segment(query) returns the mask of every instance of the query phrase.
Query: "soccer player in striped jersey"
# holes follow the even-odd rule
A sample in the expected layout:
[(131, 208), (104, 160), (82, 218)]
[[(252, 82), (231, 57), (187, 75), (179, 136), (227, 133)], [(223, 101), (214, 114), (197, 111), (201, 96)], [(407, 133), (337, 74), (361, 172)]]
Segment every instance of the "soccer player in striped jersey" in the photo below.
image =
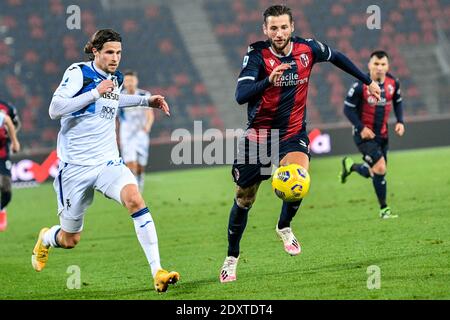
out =
[(92, 203), (95, 191), (99, 191), (107, 197), (126, 207), (133, 221), (137, 237), (149, 263), (155, 289), (159, 292), (166, 291), (169, 284), (177, 282), (180, 276), (176, 271), (168, 272), (161, 267), (156, 230), (152, 216), (138, 189), (136, 179), (119, 155), (116, 137), (116, 116), (119, 108), (133, 106), (144, 106), (161, 109), (169, 116), (169, 107), (163, 96), (157, 95), (145, 96), (120, 94), (124, 76), (117, 70), (121, 59), (122, 47), (120, 34), (111, 29), (102, 29), (95, 33), (85, 47), (85, 51), (91, 61), (72, 64), (65, 72), (61, 82), (55, 92), (49, 107), (50, 117), (55, 120), (60, 118), (61, 128), (58, 135), (57, 150), (59, 161), (59, 173), (55, 179), (54, 186), (57, 200), (60, 225), (41, 229), (31, 257), (32, 266), (38, 272), (42, 271), (46, 265), (50, 248), (59, 248), (70, 249), (75, 247), (79, 241), (83, 229), (85, 212)]
[[(228, 251), (219, 276), (221, 282), (236, 281), (236, 270), (240, 252), (240, 242), (247, 223), (248, 213), (255, 200), (257, 191), (261, 182), (271, 177), (271, 171), (263, 170), (271, 167), (273, 162), (262, 161), (263, 154), (252, 155), (251, 145), (255, 143), (261, 148), (266, 143), (269, 154), (274, 143), (278, 145), (278, 153), (268, 155), (281, 165), (298, 164), (308, 170), (310, 157), (308, 146), (309, 142), (306, 130), (306, 107), (307, 93), (311, 71), (314, 64), (327, 61), (365, 83), (373, 94), (378, 98), (380, 89), (376, 82), (371, 80), (369, 76), (360, 71), (345, 55), (316, 40), (293, 36), (294, 24), (291, 10), (285, 6), (275, 4), (264, 11), (263, 31), (269, 40), (251, 44), (244, 58), (242, 69), (237, 82), (236, 99), (239, 104), (248, 104), (248, 129), (239, 143), (238, 156), (233, 165), (232, 173), (236, 186), (235, 200), (230, 212), (228, 228)], [(275, 230), (283, 242), (285, 251), (291, 255), (298, 255), (302, 250), (289, 225), (301, 205), (301, 201), (297, 202), (284, 202)]]
[(387, 184), (385, 179), (387, 164), (388, 140), (388, 121), (392, 108), (396, 116), (395, 133), (402, 137), (405, 131), (403, 116), (402, 100), (399, 80), (389, 73), (389, 58), (387, 52), (379, 50), (372, 53), (368, 65), (370, 78), (378, 83), (381, 88), (381, 98), (378, 102), (370, 93), (366, 84), (359, 81), (354, 83), (350, 89), (345, 100), (344, 113), (352, 124), (355, 144), (363, 156), (364, 163), (356, 163), (349, 157), (344, 157), (342, 161), (342, 170), (340, 174), (340, 179), (343, 184), (352, 172), (356, 172), (366, 178), (371, 178), (380, 207), (379, 216), (384, 219), (399, 217), (392, 213), (386, 201), (387, 189)]
[[(150, 139), (149, 134), (154, 121), (154, 116), (153, 109), (134, 106), (120, 109), (118, 118), (119, 122), (119, 127), (120, 147), (121, 155), (125, 163), (130, 169), (136, 177), (140, 192), (143, 194), (145, 169), (148, 161)], [(137, 73), (133, 71), (126, 71), (124, 74), (124, 87), (121, 93), (128, 94), (132, 94), (149, 97), (151, 94), (147, 91), (138, 88), (139, 79)]]
[(0, 231), (5, 231), (7, 227), (7, 213), (6, 209), (11, 200), (12, 196), (11, 171), (12, 166), (10, 158), (10, 153), (20, 151), (20, 144), (16, 134), (20, 127), (20, 121), (15, 107), (9, 103), (0, 100)]

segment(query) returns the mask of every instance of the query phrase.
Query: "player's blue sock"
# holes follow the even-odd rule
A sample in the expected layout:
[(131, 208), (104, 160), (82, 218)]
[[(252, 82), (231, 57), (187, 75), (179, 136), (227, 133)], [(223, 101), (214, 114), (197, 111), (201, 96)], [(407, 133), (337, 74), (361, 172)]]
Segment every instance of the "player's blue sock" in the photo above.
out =
[(302, 201), (301, 199), (300, 201), (292, 202), (283, 202), (283, 204), (280, 216), (278, 223), (278, 229), (282, 229), (288, 227), (290, 227), (290, 224), (293, 218), (297, 212), (299, 208)]
[(375, 174), (374, 175), (372, 179), (376, 194), (377, 195), (380, 206), (382, 209), (386, 207), (387, 206), (386, 201), (386, 193), (387, 187), (385, 177), (385, 175), (381, 175)]
[(236, 200), (234, 200), (234, 203), (230, 213), (228, 229), (228, 256), (238, 257), (240, 251), (239, 244), (246, 226), (248, 218), (248, 213), (251, 208), (242, 208), (237, 205)]
[(362, 176), (366, 178), (369, 178), (370, 176), (370, 172), (368, 166), (364, 164), (353, 164), (351, 169), (352, 171), (356, 171), (358, 173)]

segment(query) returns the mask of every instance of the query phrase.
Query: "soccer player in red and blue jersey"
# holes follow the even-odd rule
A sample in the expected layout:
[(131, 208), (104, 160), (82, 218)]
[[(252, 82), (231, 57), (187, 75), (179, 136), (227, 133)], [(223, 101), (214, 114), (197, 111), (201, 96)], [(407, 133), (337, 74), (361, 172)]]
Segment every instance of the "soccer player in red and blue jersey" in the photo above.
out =
[(20, 129), (21, 124), (16, 108), (11, 104), (0, 100), (0, 231), (5, 231), (7, 227), (7, 217), (6, 206), (10, 203), (12, 196), (11, 173), (12, 164), (10, 158), (10, 152), (20, 152), (20, 144), (15, 133)]
[[(235, 200), (230, 213), (228, 229), (228, 251), (218, 279), (222, 282), (236, 281), (236, 270), (240, 252), (239, 244), (246, 226), (248, 213), (255, 200), (257, 191), (261, 181), (271, 178), (271, 162), (262, 161), (261, 154), (253, 155), (250, 146), (256, 144), (259, 149), (264, 143), (269, 156), (281, 165), (298, 164), (308, 170), (310, 156), (308, 146), (309, 142), (306, 130), (306, 105), (308, 85), (312, 68), (315, 63), (328, 61), (366, 84), (374, 96), (379, 98), (380, 90), (378, 84), (360, 70), (343, 54), (318, 41), (293, 36), (294, 26), (291, 10), (287, 6), (277, 5), (268, 8), (264, 13), (263, 31), (268, 39), (251, 44), (243, 61), (242, 71), (239, 75), (236, 92), (236, 99), (239, 104), (248, 104), (248, 128), (239, 143), (238, 156), (233, 165), (232, 173), (236, 186)], [(301, 201), (296, 202), (283, 202), (280, 216), (275, 231), (283, 241), (285, 251), (292, 256), (301, 253), (301, 246), (289, 226), (300, 205)], [(271, 154), (273, 143), (278, 145), (278, 154)]]
[(342, 183), (346, 182), (348, 176), (354, 171), (366, 178), (371, 177), (380, 207), (380, 217), (384, 219), (399, 217), (392, 213), (386, 202), (387, 186), (385, 178), (386, 172), (388, 144), (388, 121), (391, 110), (393, 109), (396, 117), (395, 132), (398, 136), (403, 136), (405, 131), (403, 117), (402, 101), (399, 80), (389, 73), (389, 57), (385, 51), (376, 51), (371, 54), (368, 66), (371, 79), (377, 82), (381, 88), (381, 98), (378, 102), (370, 93), (366, 84), (359, 82), (355, 82), (350, 89), (345, 100), (344, 113), (353, 125), (353, 136), (356, 144), (363, 157), (364, 163), (356, 164), (350, 157), (343, 157), (340, 178)]

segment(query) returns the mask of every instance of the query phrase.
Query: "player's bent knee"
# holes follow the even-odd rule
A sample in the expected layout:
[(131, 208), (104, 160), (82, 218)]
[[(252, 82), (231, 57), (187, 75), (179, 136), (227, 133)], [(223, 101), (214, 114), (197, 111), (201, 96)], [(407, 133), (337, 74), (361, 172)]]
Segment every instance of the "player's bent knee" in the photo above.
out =
[(378, 175), (382, 175), (386, 174), (386, 165), (384, 159), (380, 159), (372, 168), (373, 173), (377, 174)]
[(256, 197), (256, 193), (251, 190), (238, 190), (237, 194), (236, 195), (236, 202), (239, 207), (244, 208), (251, 208), (251, 207), (255, 201)]
[(238, 186), (236, 192), (236, 202), (239, 207), (244, 208), (251, 208), (256, 199), (256, 195), (259, 185), (259, 183), (254, 185), (247, 188), (242, 188)]
[(136, 188), (136, 191), (127, 193), (123, 200), (125, 207), (129, 209), (133, 212), (145, 207), (145, 203), (142, 197)]
[(251, 208), (255, 200), (255, 197), (251, 198), (250, 198), (244, 197), (246, 198), (236, 198), (236, 202), (239, 207), (242, 208)]
[(386, 170), (381, 168), (382, 169), (374, 170), (373, 169), (373, 173), (379, 175), (384, 175), (386, 174)]

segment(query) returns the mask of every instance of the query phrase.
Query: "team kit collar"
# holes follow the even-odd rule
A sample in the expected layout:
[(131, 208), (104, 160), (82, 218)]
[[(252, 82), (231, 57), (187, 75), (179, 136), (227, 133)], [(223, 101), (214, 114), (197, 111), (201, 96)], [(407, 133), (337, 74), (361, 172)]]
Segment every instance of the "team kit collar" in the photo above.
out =
[[(289, 52), (285, 55), (281, 55), (277, 53), (273, 50), (272, 45), (269, 46), (269, 50), (270, 50), (272, 54), (279, 58), (282, 58), (290, 56), (292, 52), (293, 48), (293, 37), (290, 38), (290, 44), (289, 42), (290, 48)], [(269, 43), (270, 45), (270, 42)]]

